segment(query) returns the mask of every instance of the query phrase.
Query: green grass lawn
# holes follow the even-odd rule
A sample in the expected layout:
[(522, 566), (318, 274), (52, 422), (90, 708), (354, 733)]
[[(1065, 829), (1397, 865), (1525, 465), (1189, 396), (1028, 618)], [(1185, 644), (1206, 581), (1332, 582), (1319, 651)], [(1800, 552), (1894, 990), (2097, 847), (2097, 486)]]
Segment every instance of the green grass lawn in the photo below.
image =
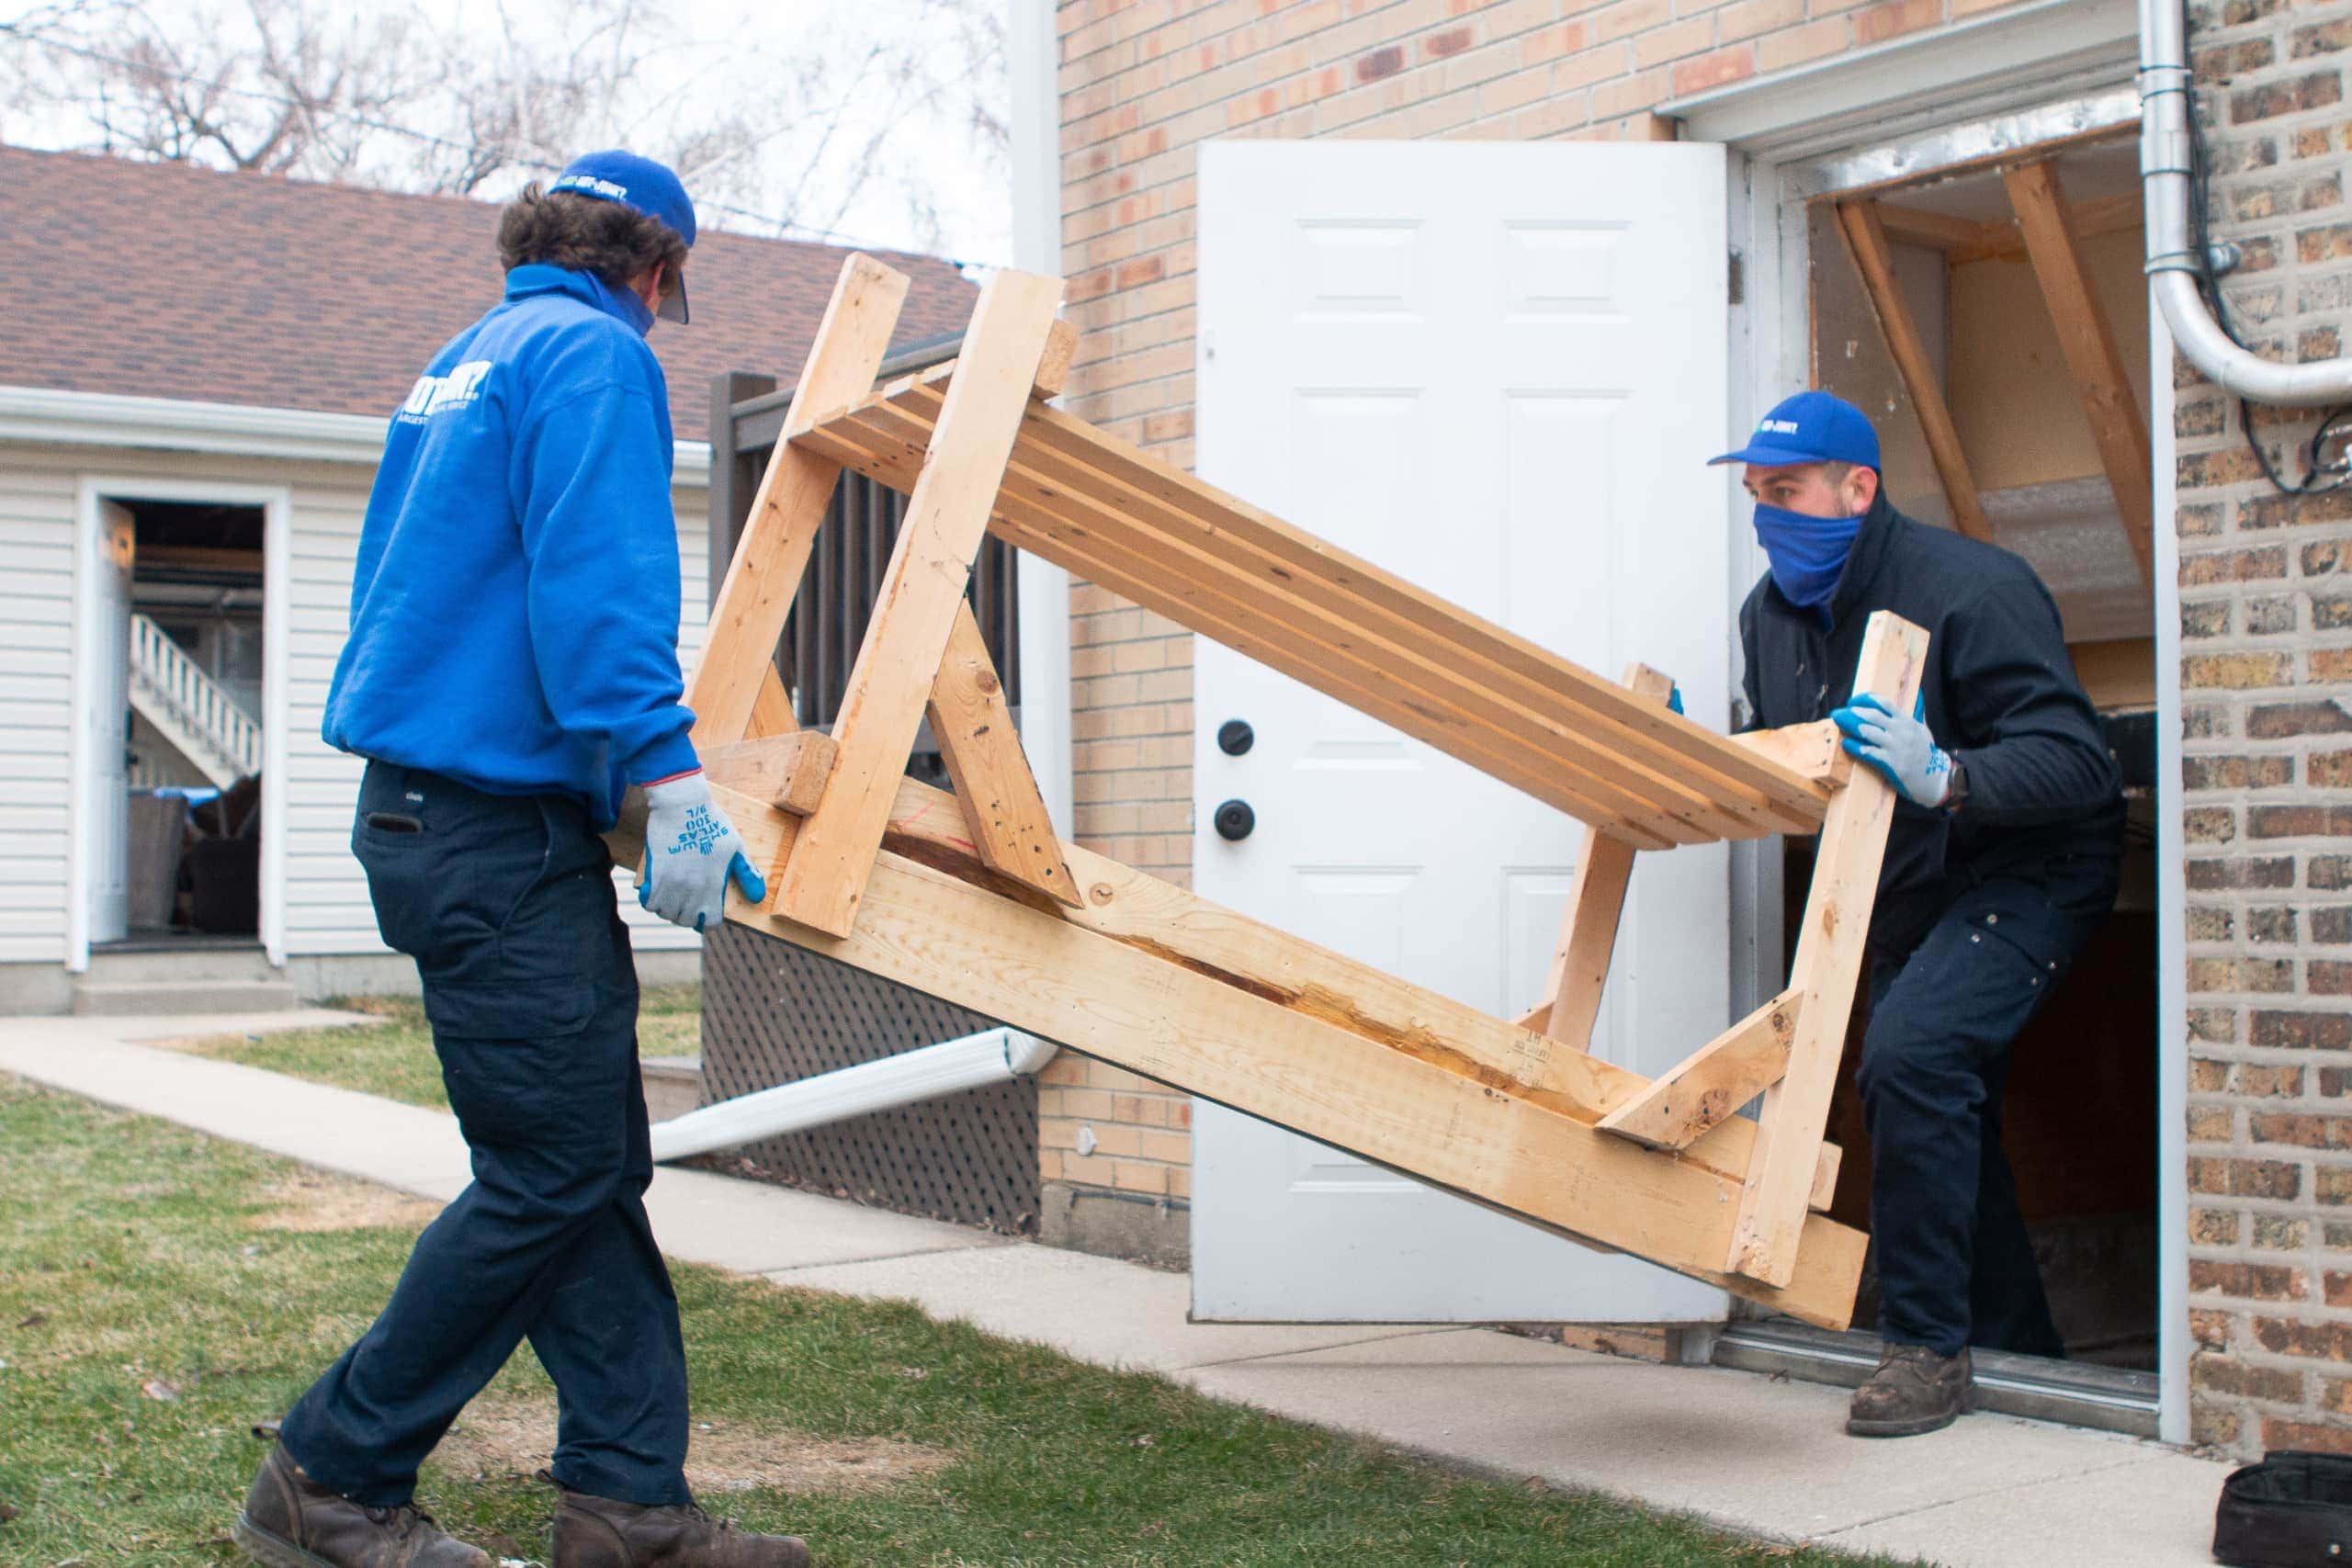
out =
[[(359, 1090), (435, 1109), (446, 1109), (447, 1104), (430, 1036), (419, 1002), (412, 998), (357, 998), (334, 999), (326, 1005), (376, 1015), (386, 1021), (379, 1025), (298, 1030), (255, 1035), (230, 1035), (194, 1042), (187, 1048), (198, 1054)], [(641, 998), (639, 1032), (641, 1056), (697, 1056), (700, 1046), (700, 986), (689, 984), (646, 988)]]
[[(1691, 1524), (1591, 1497), (1472, 1479), (1368, 1445), (1203, 1398), (1157, 1377), (1108, 1371), (926, 1317), (912, 1308), (792, 1291), (703, 1269), (678, 1271), (697, 1410), (691, 1472), (707, 1501), (754, 1526), (809, 1534), (827, 1565), (1298, 1564), (1521, 1564), (1569, 1568), (1846, 1563), (1854, 1559), (1731, 1541)], [(246, 1428), (275, 1417), (379, 1307), (427, 1209), (414, 1201), (0, 1076), (0, 1564), (157, 1564), (236, 1562), (224, 1532), (263, 1450)], [(550, 1495), (529, 1480), (552, 1427), (552, 1394), (534, 1359), (522, 1353), (468, 1413), (426, 1470), (419, 1500), (452, 1529), (506, 1556), (541, 1554)]]

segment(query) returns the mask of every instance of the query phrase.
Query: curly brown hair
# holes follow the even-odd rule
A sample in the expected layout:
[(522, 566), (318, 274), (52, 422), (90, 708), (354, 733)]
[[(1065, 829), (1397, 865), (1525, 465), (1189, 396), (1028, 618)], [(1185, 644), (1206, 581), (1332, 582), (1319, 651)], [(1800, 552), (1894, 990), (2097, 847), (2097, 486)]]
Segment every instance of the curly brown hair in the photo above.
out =
[(612, 288), (622, 288), (657, 265), (662, 267), (664, 295), (674, 288), (687, 253), (683, 238), (665, 224), (620, 203), (560, 192), (549, 194), (534, 182), (503, 210), (497, 239), (503, 266), (509, 270), (523, 265), (542, 264), (594, 274)]

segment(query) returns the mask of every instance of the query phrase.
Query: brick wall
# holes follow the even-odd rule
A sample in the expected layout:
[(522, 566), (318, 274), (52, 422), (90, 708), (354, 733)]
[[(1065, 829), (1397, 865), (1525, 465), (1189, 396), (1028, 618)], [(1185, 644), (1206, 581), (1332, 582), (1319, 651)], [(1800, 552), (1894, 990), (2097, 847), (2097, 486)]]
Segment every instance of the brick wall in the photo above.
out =
[[(1668, 130), (1649, 112), (1657, 103), (1996, 9), (2007, 0), (1069, 0), (1058, 7), (1064, 269), (1070, 281), (1069, 315), (1086, 333), (1068, 389), (1073, 410), (1186, 468), (1193, 462), (1195, 167), (1198, 143), (1224, 136), (1544, 139), (1657, 137)], [(1190, 883), (1192, 784), (1191, 634), (1096, 587), (1078, 584), (1072, 597), (1075, 829), (1082, 843), (1181, 885)], [(1076, 1190), (1163, 1195), (1171, 1209), (1190, 1192), (1187, 1102), (1130, 1075), (1068, 1063), (1047, 1080), (1041, 1107), (1046, 1180)], [(1097, 1142), (1093, 1156), (1075, 1153), (1082, 1132)]]
[[(2352, 1450), (2352, 490), (2292, 501), (2265, 482), (2244, 440), (2238, 405), (2183, 367), (2177, 372), (2190, 1059), (2188, 1128), (2193, 1425), (2196, 1437), (2244, 1453), (2278, 1445)], [(2282, 358), (2335, 356), (2352, 282), (2352, 218), (2343, 207), (2343, 169), (2352, 128), (2344, 102), (2352, 4), (2289, 6), (2285, 0), (2196, 0), (2191, 41), (2214, 167), (2214, 231), (2245, 247), (2248, 260), (2226, 291), (2263, 352)], [(2255, 431), (2279, 461), (2299, 470), (2313, 419), (2259, 411)]]

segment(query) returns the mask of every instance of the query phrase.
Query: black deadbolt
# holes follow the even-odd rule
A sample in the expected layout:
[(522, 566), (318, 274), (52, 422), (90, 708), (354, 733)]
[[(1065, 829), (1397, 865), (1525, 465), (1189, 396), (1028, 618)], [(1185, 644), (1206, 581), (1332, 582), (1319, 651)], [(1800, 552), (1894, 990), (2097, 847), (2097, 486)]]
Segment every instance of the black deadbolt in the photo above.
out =
[(1216, 738), (1219, 748), (1227, 755), (1238, 756), (1250, 751), (1254, 742), (1254, 731), (1247, 721), (1236, 718), (1227, 720), (1220, 726)]
[(1216, 807), (1213, 817), (1213, 824), (1217, 833), (1227, 841), (1237, 841), (1249, 836), (1254, 829), (1255, 819), (1254, 811), (1246, 801), (1236, 798), (1225, 801)]

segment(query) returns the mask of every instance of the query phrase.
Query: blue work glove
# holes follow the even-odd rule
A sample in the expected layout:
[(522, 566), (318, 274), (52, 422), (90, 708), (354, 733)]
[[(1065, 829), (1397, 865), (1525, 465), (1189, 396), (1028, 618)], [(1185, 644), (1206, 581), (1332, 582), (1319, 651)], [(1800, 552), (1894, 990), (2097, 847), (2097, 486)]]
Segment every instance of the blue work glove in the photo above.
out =
[(699, 931), (723, 919), (726, 886), (730, 874), (743, 896), (755, 902), (765, 900), (765, 882), (743, 852), (741, 840), (725, 814), (714, 804), (706, 776), (699, 771), (645, 785), (649, 810), (639, 889), (640, 905), (667, 921)]
[(1916, 703), (1912, 717), (1896, 716), (1876, 695), (1864, 692), (1830, 716), (1843, 736), (1843, 750), (1877, 770), (1906, 799), (1931, 809), (1941, 806), (1950, 793), (1952, 759), (1934, 740), (1923, 720), (1924, 698)]

